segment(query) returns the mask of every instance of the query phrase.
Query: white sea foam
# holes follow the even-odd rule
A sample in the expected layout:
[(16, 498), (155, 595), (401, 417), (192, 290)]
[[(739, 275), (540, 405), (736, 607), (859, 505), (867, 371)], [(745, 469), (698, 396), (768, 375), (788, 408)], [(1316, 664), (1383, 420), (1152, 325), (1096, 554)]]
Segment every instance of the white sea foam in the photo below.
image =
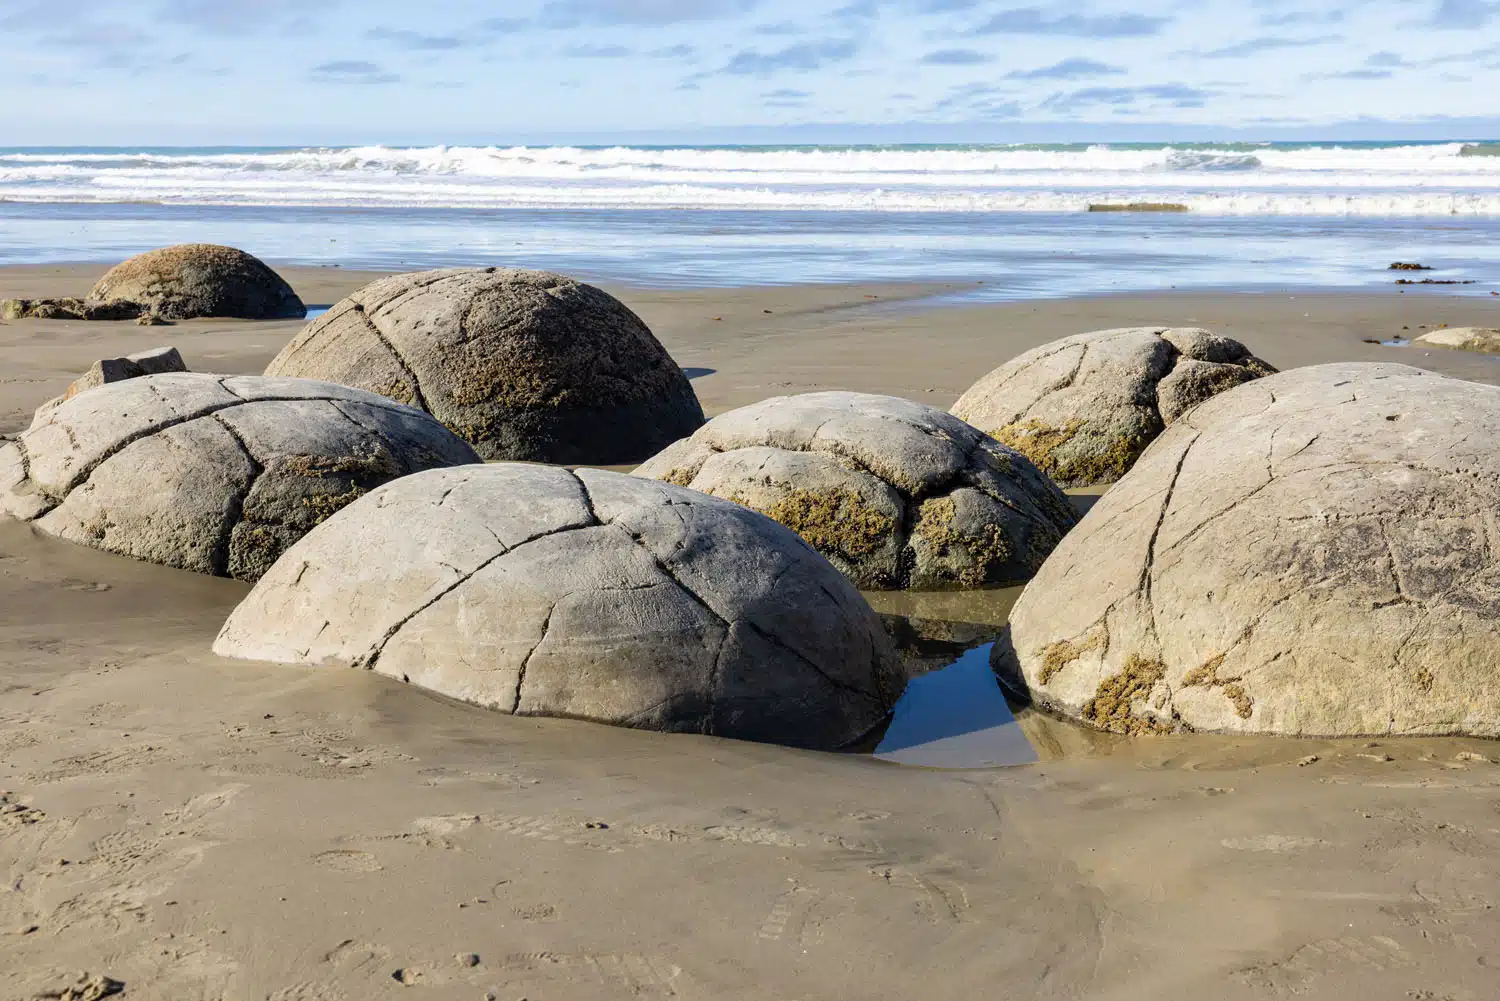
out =
[(315, 148), (291, 150), (220, 150), (0, 151), (0, 200), (33, 203), (132, 203), (349, 207), (785, 210), (944, 212), (1073, 212), (1101, 202), (1178, 202), (1198, 213), (1220, 215), (1348, 215), (1367, 216), (1500, 215), (1500, 157), (1460, 156), (1463, 143), (1444, 144), (1388, 145), (968, 147), (612, 148), (544, 147)]

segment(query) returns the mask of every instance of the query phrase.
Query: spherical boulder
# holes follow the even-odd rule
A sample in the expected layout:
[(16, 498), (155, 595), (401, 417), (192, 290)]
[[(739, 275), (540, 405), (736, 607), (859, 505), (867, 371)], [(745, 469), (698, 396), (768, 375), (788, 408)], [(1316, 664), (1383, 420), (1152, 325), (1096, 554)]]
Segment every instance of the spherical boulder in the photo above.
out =
[(169, 372), (94, 387), (56, 405), (13, 442), (0, 447), (0, 515), (29, 521), (46, 533), (114, 553), (197, 572), (257, 580), (295, 540), (346, 504), (384, 482), (421, 470), (481, 461), (470, 447), (425, 414), (371, 393), (314, 381)]
[(749, 506), (792, 528), (862, 588), (935, 590), (1015, 583), (1029, 578), (1077, 519), (1068, 498), (1024, 456), (998, 443), (948, 413), (899, 398), (847, 392), (824, 392), (769, 399), (716, 417), (691, 437), (677, 442), (638, 468), (635, 475), (669, 481)]
[(131, 258), (109, 270), (95, 285), (87, 297), (91, 301), (121, 300), (136, 303), (163, 319), (174, 320), (208, 317), (255, 319), (303, 318), (307, 309), (293, 289), (274, 271), (254, 256), (235, 248), (206, 244), (184, 244), (153, 250)]
[(1026, 352), (984, 376), (955, 403), (951, 412), (1024, 454), (1063, 487), (1078, 487), (1115, 482), (1127, 471), (1150, 442), (1188, 409), (1220, 392), (1276, 371), (1236, 341), (1196, 328), (1141, 327), (1105, 330), (1070, 336)]
[(1319, 736), (1454, 734), (1500, 737), (1500, 537), (1494, 521), (1500, 499), (1500, 389), (1391, 364), (1336, 364), (1293, 370), (1215, 396), (1172, 425), (1062, 543), (1020, 597), (991, 661), (1007, 687), (1050, 709), (1105, 730), (1145, 734), (1192, 730)]
[(288, 663), (364, 667), (476, 705), (514, 714), (569, 717), (647, 729), (692, 732), (817, 748), (838, 748), (862, 736), (885, 719), (901, 689), (902, 672), (877, 616), (834, 568), (784, 527), (744, 508), (678, 487), (615, 473), (510, 463), (425, 472), (387, 485), (340, 512), (289, 550), (228, 619), (213, 649), (224, 656)]
[(448, 269), (390, 276), (359, 290), (316, 319), (271, 362), (265, 374), (319, 378), (367, 389), (426, 410), (465, 439), (485, 458), (565, 463), (614, 464), (638, 461), (703, 424), (703, 413), (687, 377), (641, 320), (617, 299), (598, 289), (557, 274), (510, 269)]

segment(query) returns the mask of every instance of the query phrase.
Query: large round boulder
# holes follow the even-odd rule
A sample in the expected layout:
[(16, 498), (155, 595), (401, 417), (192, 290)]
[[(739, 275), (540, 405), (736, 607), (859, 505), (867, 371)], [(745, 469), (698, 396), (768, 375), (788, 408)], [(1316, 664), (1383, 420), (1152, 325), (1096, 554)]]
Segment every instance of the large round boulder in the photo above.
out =
[(1148, 444), (1183, 413), (1217, 393), (1276, 371), (1238, 342), (1201, 329), (1144, 327), (1104, 330), (1066, 337), (1026, 352), (981, 378), (953, 405), (952, 413), (1024, 454), (1063, 487), (1078, 487), (1116, 482), (1131, 466)]
[(673, 482), (753, 508), (792, 528), (862, 588), (931, 590), (1017, 583), (1030, 577), (1077, 519), (1066, 496), (1024, 456), (998, 443), (950, 414), (900, 398), (845, 392), (823, 392), (771, 399), (720, 415), (690, 437), (677, 442), (638, 468), (635, 475)]
[(145, 376), (92, 388), (56, 405), (13, 442), (0, 447), (0, 515), (29, 521), (47, 534), (126, 556), (203, 573), (257, 580), (293, 542), (346, 504), (387, 481), (421, 470), (481, 461), (471, 448), (424, 413), (361, 390), (305, 380), (172, 373)]
[(703, 424), (702, 410), (687, 377), (636, 314), (608, 293), (563, 276), (534, 271), (491, 268), (442, 270), (385, 277), (356, 292), (307, 326), (270, 364), (265, 374), (323, 379), (363, 388), (427, 410), (470, 443), (486, 458), (576, 464), (616, 464), (638, 461)]
[(170, 320), (210, 317), (254, 319), (300, 318), (306, 316), (306, 308), (293, 289), (274, 271), (254, 256), (235, 248), (206, 244), (185, 244), (163, 248), (137, 255), (112, 268), (95, 285), (87, 297), (91, 301), (123, 300), (136, 303), (157, 316)]
[(818, 748), (840, 748), (884, 721), (902, 687), (896, 658), (875, 614), (837, 571), (791, 532), (752, 511), (686, 489), (616, 473), (514, 464), (431, 471), (392, 483), (345, 509), (294, 546), (229, 617), (213, 649), (225, 656), (289, 663), (364, 667), (485, 708), (521, 715), (572, 717), (648, 729), (692, 732)]
[(1202, 404), (1169, 428), (1060, 545), (1020, 598), (992, 661), (1007, 686), (1046, 708), (1118, 732), (1229, 731), (1308, 736), (1427, 734), (1500, 735), (1500, 538), (1494, 517), (1500, 502), (1500, 389), (1391, 364), (1337, 364), (1298, 369), (1240, 387)]

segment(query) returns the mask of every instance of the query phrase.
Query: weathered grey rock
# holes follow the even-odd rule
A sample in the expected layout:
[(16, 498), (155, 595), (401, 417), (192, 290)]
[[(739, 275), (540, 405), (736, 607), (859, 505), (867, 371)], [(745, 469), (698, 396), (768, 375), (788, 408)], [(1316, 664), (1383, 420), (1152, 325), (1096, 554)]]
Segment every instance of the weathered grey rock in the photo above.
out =
[(50, 319), (104, 321), (137, 319), (147, 312), (147, 308), (136, 302), (119, 298), (102, 299), (58, 298), (0, 300), (0, 319)]
[(169, 320), (209, 317), (256, 319), (302, 318), (307, 311), (295, 292), (278, 274), (254, 256), (235, 248), (206, 244), (185, 244), (154, 250), (131, 258), (111, 269), (98, 281), (89, 294), (89, 300), (126, 300), (142, 305), (144, 311)]
[(1014, 606), (1007, 640), (998, 643), (993, 663), (1007, 686), (1045, 707), (1104, 729), (1133, 733), (1197, 730), (1302, 735), (1445, 734), (1500, 736), (1500, 548), (1494, 521), (1500, 491), (1500, 390), (1399, 365), (1339, 364), (1294, 370), (1236, 388), (1198, 406), (1168, 429), (1060, 545)]
[(1071, 488), (1118, 481), (1155, 437), (1180, 415), (1218, 392), (1276, 371), (1238, 342), (1197, 328), (1140, 327), (1106, 330), (1070, 336), (1026, 352), (980, 379), (954, 405), (951, 412), (1029, 457), (1060, 485)]
[(122, 381), (147, 375), (187, 371), (187, 367), (175, 347), (162, 347), (119, 358), (96, 361), (87, 371), (70, 385), (63, 398), (70, 399), (80, 393), (104, 384)]
[(58, 406), (82, 392), (106, 384), (151, 374), (187, 371), (187, 367), (176, 348), (168, 346), (155, 348), (120, 358), (99, 360), (69, 386), (63, 395), (50, 399), (38, 407), (34, 413), (32, 427), (42, 424)]
[(119, 554), (193, 571), (256, 580), (293, 542), (344, 505), (384, 482), (416, 471), (479, 461), (471, 449), (425, 414), (359, 390), (306, 380), (168, 373), (103, 385), (60, 404), (12, 443), (0, 447), (0, 515), (21, 519), (52, 535)]
[(678, 441), (634, 471), (636, 475), (677, 483), (754, 508), (792, 528), (861, 587), (870, 589), (978, 587), (1027, 580), (1077, 519), (1065, 495), (1027, 459), (947, 413), (903, 399), (846, 392), (823, 392), (771, 399), (718, 416), (689, 438)]
[(363, 667), (484, 707), (521, 715), (562, 716), (657, 730), (697, 732), (816, 748), (839, 748), (884, 721), (903, 685), (898, 662), (878, 619), (848, 582), (794, 534), (750, 510), (679, 487), (609, 472), (511, 464), (430, 471), (390, 483), (342, 511), (291, 548), (228, 619), (213, 649), (220, 655), (287, 663)]
[(1471, 327), (1433, 329), (1413, 339), (1413, 345), (1492, 354), (1500, 354), (1500, 329)]
[(614, 464), (637, 461), (702, 425), (703, 413), (687, 378), (639, 318), (608, 293), (563, 276), (540, 272), (490, 268), (444, 270), (391, 276), (364, 287), (307, 326), (269, 365), (266, 374), (318, 378), (367, 389), (426, 410), (467, 440), (486, 458), (569, 463)]

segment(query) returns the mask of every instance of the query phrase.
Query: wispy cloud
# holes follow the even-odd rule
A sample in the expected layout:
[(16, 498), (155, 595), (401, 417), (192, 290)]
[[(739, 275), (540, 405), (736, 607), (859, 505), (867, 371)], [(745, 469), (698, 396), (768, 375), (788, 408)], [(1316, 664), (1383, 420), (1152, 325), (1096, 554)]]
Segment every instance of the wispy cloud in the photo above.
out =
[(829, 64), (848, 60), (858, 52), (858, 45), (853, 39), (824, 39), (818, 41), (799, 44), (769, 53), (751, 50), (744, 50), (735, 55), (724, 68), (723, 72), (732, 75), (766, 75), (784, 70), (813, 71)]
[(1179, 108), (1202, 107), (1208, 98), (1214, 96), (1213, 91), (1174, 82), (1173, 84), (1115, 88), (1095, 87), (1055, 94), (1043, 101), (1040, 108), (1053, 112), (1068, 114), (1088, 107), (1101, 105), (1117, 107), (1130, 106), (1142, 103), (1165, 104)]
[(635, 51), (625, 46), (615, 45), (601, 45), (581, 44), (567, 47), (561, 50), (564, 56), (572, 58), (597, 59), (621, 59), (631, 57)]
[(1265, 36), (1248, 40), (1225, 47), (1193, 53), (1204, 58), (1216, 59), (1227, 58), (1240, 58), (1270, 51), (1316, 46), (1342, 40), (1340, 35), (1324, 35), (1307, 38), (1295, 38), (1280, 36)]
[(383, 70), (379, 65), (369, 61), (359, 60), (338, 60), (321, 64), (312, 68), (309, 72), (309, 78), (315, 82), (324, 83), (355, 84), (369, 85), (376, 84), (392, 84), (400, 81), (400, 76)]
[(377, 27), (366, 32), (366, 37), (371, 40), (389, 43), (400, 48), (416, 51), (436, 51), (460, 48), (465, 44), (465, 40), (456, 35), (431, 35), (411, 30)]
[(1486, 27), (1490, 21), (1500, 14), (1500, 0), (1439, 0), (1427, 22), (1430, 26), (1445, 29), (1472, 29)]
[(570, 28), (585, 24), (660, 25), (691, 21), (713, 20), (746, 14), (759, 6), (760, 0), (552, 0), (541, 9), (540, 20), (549, 27)]
[(998, 12), (973, 30), (977, 34), (1053, 35), (1092, 38), (1116, 38), (1150, 36), (1159, 34), (1172, 18), (1134, 14), (1053, 14), (1039, 7), (1025, 7)]
[(991, 62), (993, 57), (989, 54), (972, 49), (952, 48), (933, 51), (922, 57), (921, 62), (930, 65), (975, 65)]
[(1084, 58), (1069, 58), (1049, 66), (1025, 71), (1014, 71), (1006, 75), (1009, 79), (1028, 80), (1070, 80), (1109, 75), (1120, 75), (1126, 72), (1123, 68)]

